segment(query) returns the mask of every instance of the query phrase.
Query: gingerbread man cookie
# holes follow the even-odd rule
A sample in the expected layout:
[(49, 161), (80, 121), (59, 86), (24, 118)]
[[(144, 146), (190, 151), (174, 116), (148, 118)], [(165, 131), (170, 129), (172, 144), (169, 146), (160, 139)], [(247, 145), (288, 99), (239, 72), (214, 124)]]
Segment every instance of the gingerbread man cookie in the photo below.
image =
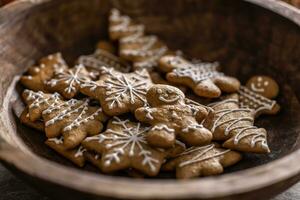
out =
[(87, 150), (81, 146), (78, 147), (74, 149), (66, 149), (64, 145), (64, 138), (62, 135), (61, 137), (55, 138), (51, 138), (46, 140), (45, 144), (54, 150), (61, 155), (69, 160), (75, 164), (80, 167), (83, 167), (85, 163), (85, 159), (83, 155), (83, 153)]
[(53, 78), (45, 83), (46, 85), (47, 90), (53, 92), (57, 92), (61, 94), (64, 98), (69, 99), (73, 98), (73, 97), (79, 93), (80, 85), (86, 82), (91, 80), (90, 74), (82, 64), (78, 64), (80, 65), (77, 65), (73, 68), (65, 69), (55, 73)]
[(172, 170), (176, 170), (176, 177), (182, 179), (186, 179), (201, 176), (207, 176), (220, 174), (224, 171), (223, 167), (228, 167), (237, 163), (241, 158), (241, 154), (238, 153), (229, 149), (225, 149), (218, 147), (221, 145), (214, 143), (204, 146), (194, 146), (187, 149), (182, 153), (180, 154), (174, 159), (168, 162), (164, 165), (162, 169), (168, 171)]
[(83, 146), (102, 155), (101, 160), (101, 168), (103, 172), (108, 173), (124, 169), (133, 168), (142, 172), (149, 176), (154, 176), (158, 174), (161, 166), (165, 159), (166, 153), (150, 146), (147, 142), (145, 138), (150, 128), (139, 123), (133, 122), (128, 119), (124, 120), (117, 117), (114, 117), (108, 124), (106, 131), (98, 135), (91, 137), (86, 138), (83, 142)]
[(280, 110), (280, 105), (274, 100), (269, 99), (265, 97), (260, 94), (253, 91), (247, 88), (248, 87), (241, 86), (238, 92), (239, 96), (239, 101), (241, 109), (242, 108), (248, 108), (253, 109), (255, 113), (255, 117), (257, 117), (263, 114), (268, 114), (272, 115), (277, 114)]
[(67, 68), (67, 66), (61, 55), (61, 53), (55, 53), (57, 54), (52, 54), (45, 57), (41, 59), (38, 66), (33, 66), (28, 69), (27, 74), (29, 75), (24, 75), (20, 78), (20, 82), (28, 89), (35, 91), (42, 91), (44, 92), (48, 90), (46, 90), (44, 82), (50, 79), (54, 74), (56, 72), (63, 70)]
[(249, 79), (246, 84), (246, 87), (256, 93), (265, 97), (266, 98), (271, 99), (276, 98), (279, 92), (279, 87), (275, 80), (268, 76), (258, 75), (256, 76), (254, 76)]
[(204, 122), (204, 126), (210, 129), (213, 134), (213, 139), (217, 140), (226, 141), (223, 143), (223, 147), (240, 151), (258, 153), (266, 153), (270, 152), (267, 142), (267, 134), (265, 129), (254, 126), (254, 117), (255, 113), (252, 109), (246, 108), (239, 108), (238, 94), (234, 94), (229, 96), (224, 100), (214, 103), (209, 105), (214, 109), (215, 113), (213, 116), (206, 118)]
[(167, 55), (159, 59), (159, 66), (162, 71), (167, 72), (167, 80), (173, 83), (182, 84), (191, 88), (198, 96), (210, 98), (215, 98), (221, 96), (221, 91), (225, 92), (230, 93), (238, 91), (240, 86), (240, 82), (235, 78), (227, 76), (217, 71), (218, 63), (203, 63), (195, 65), (179, 56)]
[(147, 140), (151, 145), (164, 148), (172, 147), (174, 144), (176, 136), (187, 144), (192, 145), (197, 145), (206, 144), (210, 142), (212, 138), (212, 133), (197, 122), (202, 121), (208, 114), (207, 109), (199, 106), (196, 115), (190, 107), (184, 103), (185, 96), (178, 88), (171, 86), (158, 84), (151, 87), (148, 91), (146, 95), (147, 100), (151, 107), (141, 107), (135, 111), (135, 116), (139, 121), (148, 123), (153, 126), (147, 135)]
[(129, 16), (121, 15), (119, 11), (115, 9), (113, 9), (109, 18), (109, 30), (110, 38), (114, 40), (117, 39), (119, 40), (119, 52), (120, 56), (128, 60), (132, 61), (135, 69), (142, 68), (146, 68), (150, 70), (157, 65), (157, 62), (161, 56), (163, 56), (168, 50), (165, 44), (161, 41), (154, 35), (145, 35), (144, 31), (145, 29), (143, 25), (139, 24), (133, 22)]
[(112, 68), (101, 67), (101, 73), (102, 75), (98, 81), (89, 81), (82, 85), (81, 92), (86, 95), (99, 100), (102, 107), (105, 113), (111, 116), (119, 115), (125, 113), (129, 112), (133, 112), (139, 107), (146, 105), (147, 103), (145, 96), (148, 89), (152, 84), (152, 82), (148, 72), (145, 70), (138, 70), (131, 73), (122, 73), (115, 70)]

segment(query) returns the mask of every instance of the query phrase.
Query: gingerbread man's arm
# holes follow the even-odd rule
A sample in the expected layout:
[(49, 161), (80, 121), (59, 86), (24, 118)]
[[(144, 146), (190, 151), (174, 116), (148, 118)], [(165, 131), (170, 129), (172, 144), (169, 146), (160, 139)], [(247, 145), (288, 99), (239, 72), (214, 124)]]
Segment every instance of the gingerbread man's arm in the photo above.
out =
[(195, 115), (196, 120), (200, 123), (205, 119), (209, 116), (207, 115), (212, 115), (214, 113), (213, 109), (205, 106), (199, 105), (197, 106), (196, 107), (197, 111)]
[(147, 106), (143, 107), (136, 109), (135, 114), (135, 116), (139, 121), (148, 123), (152, 121), (155, 118), (153, 114), (156, 112), (156, 108), (151, 108)]

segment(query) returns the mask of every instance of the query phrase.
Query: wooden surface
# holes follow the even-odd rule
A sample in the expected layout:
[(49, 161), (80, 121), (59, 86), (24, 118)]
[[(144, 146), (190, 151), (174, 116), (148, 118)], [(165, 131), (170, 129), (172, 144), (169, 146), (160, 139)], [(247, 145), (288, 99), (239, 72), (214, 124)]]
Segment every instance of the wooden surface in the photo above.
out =
[[(285, 189), (300, 178), (299, 158), (300, 154), (300, 112), (300, 89), (299, 85), (300, 77), (300, 30), (298, 26), (278, 15), (240, 0), (221, 1), (217, 0), (206, 1), (190, 0), (186, 1), (176, 0), (131, 0), (125, 1), (91, 0), (87, 1), (77, 0), (50, 1), (38, 7), (30, 7), (30, 4), (18, 4), (14, 7), (8, 7), (0, 14), (9, 20), (0, 23), (0, 45), (6, 48), (0, 55), (0, 70), (3, 75), (0, 78), (0, 109), (1, 115), (0, 132), (5, 142), (0, 143), (0, 157), (6, 165), (17, 172), (22, 172), (30, 182), (50, 193), (79, 199), (77, 194), (93, 196), (98, 199), (109, 198), (161, 199), (188, 198), (206, 199), (210, 198), (221, 199), (265, 199)], [(75, 169), (43, 145), (43, 137), (20, 125), (12, 114), (13, 98), (14, 85), (9, 86), (15, 75), (23, 72), (25, 67), (42, 56), (59, 49), (71, 59), (80, 54), (91, 51), (95, 41), (106, 36), (106, 20), (110, 7), (117, 7), (147, 26), (149, 32), (159, 35), (172, 49), (181, 49), (188, 55), (206, 60), (219, 60), (224, 70), (233, 76), (238, 74), (243, 82), (251, 76), (262, 72), (275, 78), (280, 84), (282, 94), (279, 98), (279, 103), (286, 106), (279, 115), (260, 119), (257, 124), (268, 129), (272, 153), (265, 156), (249, 155), (238, 165), (229, 169), (226, 175), (183, 182), (170, 180), (131, 180), (102, 175), (97, 175)], [(300, 14), (294, 13), (292, 18), (300, 21)], [(2, 197), (10, 192), (1, 192)], [(281, 12), (287, 9), (279, 7)], [(36, 154), (29, 153), (29, 149)]]
[[(41, 194), (40, 194), (25, 183), (18, 179), (6, 169), (1, 165), (0, 166), (0, 200), (51, 200), (51, 199)], [(300, 183), (299, 183), (294, 186), (288, 190), (272, 199), (273, 200), (296, 200), (300, 199)]]

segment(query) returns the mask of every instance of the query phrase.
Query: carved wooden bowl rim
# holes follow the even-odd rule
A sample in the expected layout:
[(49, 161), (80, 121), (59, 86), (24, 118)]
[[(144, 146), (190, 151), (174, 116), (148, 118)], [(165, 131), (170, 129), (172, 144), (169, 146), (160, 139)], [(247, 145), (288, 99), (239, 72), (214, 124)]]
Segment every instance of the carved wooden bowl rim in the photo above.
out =
[[(3, 138), (0, 142), (0, 159), (6, 163), (31, 176), (59, 185), (79, 191), (92, 194), (117, 198), (130, 198), (137, 199), (158, 198), (162, 199), (167, 198), (173, 199), (188, 198), (215, 198), (222, 197), (244, 193), (267, 187), (300, 174), (300, 167), (299, 163), (300, 153), (299, 149), (279, 159), (257, 167), (219, 176), (194, 179), (185, 181), (180, 180), (144, 179), (135, 179), (123, 177), (115, 177), (92, 173), (78, 169), (71, 168), (40, 157), (22, 148), (17, 142), (13, 143), (7, 139)], [(272, 10), (286, 17), (300, 25), (300, 12), (287, 4), (281, 2), (270, 0), (258, 1), (260, 0), (244, 0), (252, 3)], [(34, 3), (30, 3), (22, 1), (12, 3), (4, 7), (0, 12), (7, 13), (29, 9), (39, 4), (50, 0), (41, 0)], [(0, 108), (1, 109), (0, 118), (0, 131), (8, 133), (6, 135), (13, 134), (13, 129), (10, 125), (7, 107), (9, 102), (4, 101)], [(10, 99), (7, 95), (12, 95), (8, 90), (5, 100)]]

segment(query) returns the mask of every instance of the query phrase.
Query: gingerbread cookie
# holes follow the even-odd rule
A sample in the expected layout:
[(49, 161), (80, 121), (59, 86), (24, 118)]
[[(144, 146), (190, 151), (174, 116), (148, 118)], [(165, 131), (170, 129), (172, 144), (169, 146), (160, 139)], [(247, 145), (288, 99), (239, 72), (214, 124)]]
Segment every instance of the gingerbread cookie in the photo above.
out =
[(115, 70), (112, 68), (101, 67), (101, 73), (102, 75), (98, 81), (93, 81), (87, 82), (82, 85), (81, 92), (86, 95), (99, 100), (102, 107), (105, 113), (111, 116), (119, 115), (125, 113), (129, 112), (133, 112), (139, 107), (146, 105), (147, 103), (145, 96), (148, 89), (152, 84), (152, 82), (148, 72), (145, 70), (138, 70), (131, 73), (122, 73)]
[(254, 116), (255, 114), (253, 110), (248, 108), (239, 108), (238, 94), (234, 94), (229, 96), (224, 100), (215, 103), (209, 104), (214, 110), (216, 114), (211, 117), (206, 118), (204, 122), (205, 127), (209, 128), (213, 134), (213, 139), (217, 140), (226, 141), (223, 143), (223, 147), (227, 148), (246, 152), (261, 153), (266, 153), (270, 152), (267, 142), (267, 134), (265, 129), (254, 126)]
[(105, 122), (107, 118), (103, 113), (101, 107), (95, 106), (90, 106), (88, 99), (84, 100), (80, 100), (72, 99), (67, 101), (63, 101), (58, 93), (52, 94), (47, 94), (40, 92), (36, 92), (26, 90), (23, 94), (27, 104), (28, 113), (30, 121), (35, 121), (42, 118), (45, 124), (45, 130), (47, 138), (59, 137), (57, 136), (64, 135), (64, 144), (66, 148), (70, 149), (75, 147), (88, 135), (93, 135), (97, 134), (101, 131), (103, 127), (102, 122)]
[(161, 74), (155, 71), (151, 71), (153, 72), (149, 72), (151, 78), (153, 83), (156, 84), (160, 84), (171, 85), (177, 87), (184, 93), (186, 93), (187, 89), (185, 86), (173, 84), (164, 79)]
[(187, 149), (176, 158), (166, 163), (163, 167), (164, 170), (176, 170), (176, 177), (182, 179), (192, 178), (194, 177), (215, 175), (223, 173), (224, 167), (228, 167), (237, 163), (241, 159), (241, 155), (237, 152), (227, 149), (220, 148), (218, 144), (214, 143), (204, 146), (194, 146)]
[[(51, 94), (40, 92), (42, 91), (36, 92), (27, 89), (23, 92), (22, 96), (27, 106), (28, 107), (24, 109), (28, 112), (26, 118), (28, 118), (31, 122), (35, 122), (37, 120), (42, 119), (42, 112), (50, 106), (61, 103), (62, 101), (62, 97), (57, 93)], [(21, 120), (23, 119), (22, 117)]]
[(151, 147), (147, 142), (145, 138), (150, 128), (143, 125), (139, 123), (133, 122), (129, 120), (125, 120), (115, 117), (109, 121), (106, 131), (98, 135), (91, 137), (86, 138), (82, 143), (84, 147), (88, 149), (96, 152), (102, 155), (101, 160), (101, 168), (105, 173), (109, 173), (120, 170), (125, 169), (132, 168), (140, 171), (146, 174), (146, 175), (153, 176), (157, 175), (160, 169), (161, 165), (164, 161), (166, 156), (166, 153)]
[(269, 114), (273, 115), (278, 113), (280, 110), (280, 106), (275, 100), (271, 100), (265, 97), (258, 93), (254, 92), (246, 87), (242, 86), (241, 86), (238, 92), (239, 96), (239, 101), (241, 109), (242, 108), (249, 108), (254, 110), (255, 112), (255, 117), (257, 117), (262, 114)]
[(69, 160), (75, 164), (80, 167), (83, 167), (85, 163), (85, 159), (83, 155), (83, 153), (87, 150), (81, 146), (78, 147), (74, 149), (66, 149), (64, 145), (64, 139), (62, 135), (61, 137), (55, 138), (51, 138), (46, 140), (45, 144), (47, 145), (61, 155)]
[(138, 108), (135, 112), (135, 116), (139, 121), (148, 123), (153, 126), (147, 135), (147, 140), (151, 145), (164, 148), (172, 147), (174, 144), (176, 136), (189, 145), (200, 145), (209, 143), (212, 138), (211, 132), (198, 123), (202, 121), (208, 114), (207, 110), (203, 107), (198, 106), (196, 115), (190, 107), (184, 103), (185, 96), (178, 88), (166, 85), (160, 85), (158, 84), (151, 87), (148, 91), (146, 95), (147, 100), (151, 107), (144, 107)]
[(127, 73), (131, 70), (131, 66), (124, 60), (123, 59), (116, 56), (105, 50), (101, 49), (97, 49), (93, 54), (80, 56), (78, 59), (77, 63), (82, 64), (88, 68), (89, 70), (93, 70), (97, 72), (101, 71), (101, 67), (105, 66), (106, 67), (111, 67), (121, 72)]
[(67, 68), (67, 66), (60, 53), (55, 53), (57, 54), (52, 54), (45, 57), (41, 59), (38, 66), (33, 66), (28, 69), (27, 74), (28, 75), (24, 75), (20, 78), (20, 82), (28, 89), (35, 91), (43, 91), (45, 92), (46, 90), (44, 82), (48, 80), (53, 76), (55, 72), (60, 71)]
[(221, 96), (221, 91), (225, 92), (230, 93), (238, 91), (240, 86), (240, 82), (235, 78), (227, 76), (217, 71), (218, 63), (203, 63), (195, 65), (188, 61), (178, 56), (168, 55), (163, 57), (159, 61), (159, 65), (161, 70), (167, 73), (167, 80), (173, 83), (182, 84), (189, 87), (199, 96), (210, 98), (215, 98)]
[(109, 30), (110, 38), (114, 40), (119, 40), (119, 52), (120, 56), (128, 60), (132, 61), (135, 69), (142, 68), (146, 68), (151, 71), (153, 67), (157, 66), (157, 62), (161, 56), (163, 56), (168, 50), (165, 44), (161, 41), (154, 35), (145, 35), (144, 31), (145, 29), (143, 25), (133, 22), (129, 16), (121, 15), (119, 11), (115, 9), (113, 9), (109, 18)]
[(21, 114), (20, 116), (20, 120), (22, 124), (24, 124), (29, 127), (36, 129), (36, 130), (44, 132), (44, 122), (41, 120), (31, 121), (29, 116), (28, 109), (29, 108), (25, 108)]
[(42, 112), (45, 125), (45, 131), (48, 138), (59, 137), (57, 136), (64, 135), (64, 146), (68, 149), (74, 148), (79, 145), (84, 138), (88, 135), (93, 135), (97, 134), (101, 131), (103, 127), (102, 123), (106, 121), (107, 117), (103, 113), (101, 107), (95, 106), (89, 106), (89, 99), (81, 100), (71, 99), (71, 100), (56, 104), (53, 104), (46, 109)]
[(91, 80), (90, 74), (81, 63), (80, 65), (77, 65), (73, 68), (66, 69), (55, 73), (53, 78), (45, 83), (46, 85), (47, 90), (53, 92), (57, 92), (61, 94), (64, 98), (69, 99), (73, 98), (75, 96), (79, 93), (80, 85), (86, 82)]
[(276, 98), (279, 92), (279, 87), (275, 80), (268, 76), (257, 75), (259, 76), (254, 76), (249, 79), (246, 84), (246, 87), (256, 93), (266, 98), (271, 99)]

